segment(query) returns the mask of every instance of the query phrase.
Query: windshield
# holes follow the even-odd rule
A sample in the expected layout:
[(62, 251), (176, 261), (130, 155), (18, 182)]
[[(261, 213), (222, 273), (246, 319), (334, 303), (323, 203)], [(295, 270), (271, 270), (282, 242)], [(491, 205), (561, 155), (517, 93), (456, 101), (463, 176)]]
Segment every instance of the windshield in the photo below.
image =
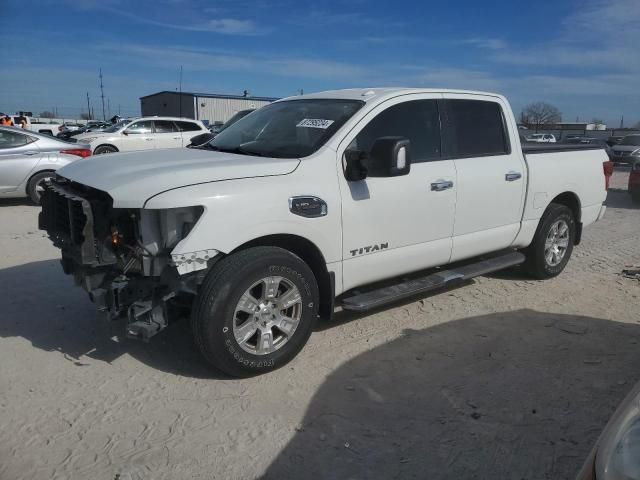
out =
[(113, 133), (118, 131), (127, 125), (132, 121), (129, 120), (123, 120), (115, 124), (110, 127), (103, 130), (104, 133)]
[(629, 135), (631, 136), (627, 136), (618, 144), (622, 145), (633, 146), (640, 146), (640, 135)]
[(364, 102), (357, 100), (323, 99), (303, 99), (278, 102), (265, 106), (226, 128), (213, 139), (205, 148), (242, 154), (282, 158), (297, 158), (309, 156), (316, 151), (350, 118), (360, 109)]

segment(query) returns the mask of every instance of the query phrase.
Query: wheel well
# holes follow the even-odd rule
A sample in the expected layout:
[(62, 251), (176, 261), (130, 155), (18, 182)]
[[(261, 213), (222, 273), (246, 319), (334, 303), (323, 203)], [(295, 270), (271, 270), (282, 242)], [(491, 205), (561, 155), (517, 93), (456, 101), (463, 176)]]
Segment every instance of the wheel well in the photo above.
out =
[(271, 246), (283, 248), (293, 253), (299, 257), (310, 267), (316, 278), (318, 285), (320, 297), (319, 313), (322, 318), (329, 318), (333, 315), (335, 291), (333, 276), (327, 271), (325, 259), (321, 252), (315, 244), (307, 239), (296, 235), (288, 234), (275, 234), (258, 238), (250, 241), (234, 249), (231, 253), (257, 246)]
[(580, 201), (578, 197), (575, 193), (571, 192), (564, 192), (553, 199), (550, 203), (554, 203), (564, 205), (569, 208), (572, 212), (574, 216), (576, 223), (576, 232), (575, 245), (579, 244), (581, 240), (582, 231), (581, 214), (581, 205)]
[(94, 155), (97, 149), (101, 147), (110, 147), (116, 150), (116, 152), (119, 152), (119, 149), (115, 146), (111, 144), (101, 144), (97, 146), (96, 147), (93, 151)]
[(25, 184), (25, 190), (28, 195), (28, 191), (29, 185), (34, 177), (39, 174), (44, 173), (54, 173), (55, 171), (56, 170), (49, 169), (46, 169), (35, 172), (31, 175), (30, 176)]

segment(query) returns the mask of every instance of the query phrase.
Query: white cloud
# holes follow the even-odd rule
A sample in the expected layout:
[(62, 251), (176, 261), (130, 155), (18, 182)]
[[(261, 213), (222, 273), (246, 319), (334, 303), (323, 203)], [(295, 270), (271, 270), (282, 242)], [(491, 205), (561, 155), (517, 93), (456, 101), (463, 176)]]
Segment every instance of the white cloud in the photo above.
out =
[(462, 41), (461, 44), (467, 44), (476, 46), (483, 49), (492, 50), (502, 50), (507, 48), (507, 44), (504, 40), (497, 38), (485, 38), (478, 37), (474, 38), (470, 38)]

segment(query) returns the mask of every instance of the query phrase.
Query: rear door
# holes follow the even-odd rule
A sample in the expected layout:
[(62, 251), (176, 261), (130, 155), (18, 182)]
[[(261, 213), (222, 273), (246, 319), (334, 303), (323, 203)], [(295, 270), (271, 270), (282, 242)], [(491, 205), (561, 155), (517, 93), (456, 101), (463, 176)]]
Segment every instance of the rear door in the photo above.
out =
[(198, 123), (184, 120), (176, 121), (175, 123), (180, 131), (182, 140), (182, 146), (185, 146), (189, 144), (191, 139), (192, 138), (200, 134), (208, 132), (207, 130), (203, 130), (201, 126)]
[(155, 148), (154, 144), (153, 121), (149, 120), (140, 120), (129, 125), (124, 132), (123, 138), (121, 140), (120, 150), (123, 151), (146, 150)]
[[(345, 290), (373, 281), (446, 263), (450, 258), (455, 207), (456, 175), (453, 160), (442, 159), (441, 152), (440, 123), (437, 94), (403, 96), (387, 101), (373, 109), (343, 141), (337, 152), (340, 163), (339, 179), (342, 198), (343, 232), (343, 281)], [(387, 136), (399, 136), (410, 140), (411, 169), (408, 175), (393, 177), (369, 177), (362, 181), (352, 182), (346, 180), (344, 174), (344, 152), (348, 149), (368, 153), (375, 139)]]
[(456, 212), (454, 225), (452, 261), (458, 260), (508, 247), (514, 240), (520, 228), (527, 181), (524, 160), (521, 150), (512, 151), (510, 138), (515, 138), (517, 127), (508, 122), (505, 113), (509, 107), (499, 98), (479, 95), (447, 94), (444, 101), (445, 121), (443, 132), (445, 156), (454, 159), (457, 178)]
[(182, 147), (182, 139), (181, 134), (174, 122), (170, 120), (154, 120), (154, 148), (158, 149), (169, 148), (178, 148)]
[(0, 192), (7, 192), (14, 191), (27, 177), (40, 160), (42, 154), (36, 145), (37, 139), (21, 132), (17, 132), (6, 129), (0, 129)]

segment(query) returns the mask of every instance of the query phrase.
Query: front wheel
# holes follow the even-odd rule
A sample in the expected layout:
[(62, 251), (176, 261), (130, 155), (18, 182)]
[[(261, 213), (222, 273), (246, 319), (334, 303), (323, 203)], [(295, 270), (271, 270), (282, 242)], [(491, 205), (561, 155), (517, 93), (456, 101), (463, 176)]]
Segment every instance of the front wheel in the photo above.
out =
[(573, 212), (564, 205), (552, 203), (543, 214), (531, 245), (526, 249), (525, 253), (527, 258), (525, 267), (532, 276), (539, 279), (547, 279), (559, 275), (564, 269), (572, 253), (575, 239), (576, 226)]
[(244, 377), (267, 372), (283, 366), (297, 355), (306, 343), (311, 333), (318, 314), (318, 286), (312, 271), (299, 257), (284, 249), (273, 247), (255, 247), (230, 255), (216, 264), (206, 278), (196, 299), (192, 317), (192, 324), (195, 341), (206, 361), (214, 367), (232, 376)]

